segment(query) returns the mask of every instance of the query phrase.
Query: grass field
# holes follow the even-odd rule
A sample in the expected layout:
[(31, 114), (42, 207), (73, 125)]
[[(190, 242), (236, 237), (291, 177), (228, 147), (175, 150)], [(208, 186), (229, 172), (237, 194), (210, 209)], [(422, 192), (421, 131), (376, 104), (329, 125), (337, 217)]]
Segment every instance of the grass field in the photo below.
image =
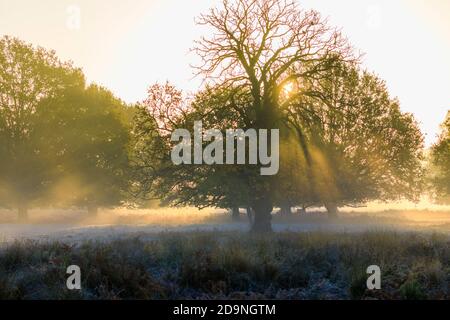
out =
[[(20, 240), (3, 244), (0, 253), (0, 299), (231, 299), (450, 299), (450, 238), (447, 234), (409, 232), (377, 231), (357, 233), (303, 232), (283, 232), (262, 236), (236, 231), (232, 232), (165, 232), (148, 238), (144, 235), (106, 242), (89, 241), (70, 244), (54, 241)], [(66, 268), (74, 263), (81, 268), (82, 291), (69, 291), (66, 287)], [(376, 264), (381, 268), (381, 290), (370, 291), (366, 289), (366, 267)]]

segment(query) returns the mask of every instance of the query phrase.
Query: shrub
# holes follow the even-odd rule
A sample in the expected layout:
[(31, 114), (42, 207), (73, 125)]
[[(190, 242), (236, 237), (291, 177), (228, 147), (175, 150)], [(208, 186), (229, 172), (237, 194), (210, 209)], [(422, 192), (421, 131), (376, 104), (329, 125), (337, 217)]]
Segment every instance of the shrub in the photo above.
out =
[(409, 280), (403, 284), (400, 288), (400, 292), (403, 299), (412, 300), (423, 300), (427, 298), (427, 297), (421, 285), (415, 280)]

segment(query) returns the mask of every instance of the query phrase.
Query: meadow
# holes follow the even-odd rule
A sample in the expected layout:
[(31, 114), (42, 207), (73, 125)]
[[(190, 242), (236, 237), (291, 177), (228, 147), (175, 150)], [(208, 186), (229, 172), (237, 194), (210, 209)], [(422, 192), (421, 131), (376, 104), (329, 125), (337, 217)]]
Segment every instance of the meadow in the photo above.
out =
[[(22, 233), (3, 241), (0, 250), (0, 299), (450, 299), (450, 234), (446, 220), (450, 213), (445, 211), (387, 211), (362, 214), (357, 212), (342, 213), (340, 218), (330, 222), (322, 212), (312, 212), (303, 216), (286, 217), (273, 215), (274, 233), (263, 235), (249, 233), (245, 215), (237, 222), (232, 222), (229, 216), (205, 210), (196, 216), (187, 210), (175, 209), (141, 211), (111, 211), (100, 213), (96, 220), (83, 220), (72, 212), (73, 225), (44, 235)], [(81, 268), (82, 290), (71, 291), (66, 288), (66, 268), (73, 263)], [(368, 276), (366, 270), (369, 265), (378, 265), (381, 269), (381, 290), (368, 290), (366, 284)], [(35, 211), (34, 219), (40, 219), (46, 233), (60, 225), (58, 219), (45, 221), (46, 212)], [(16, 225), (17, 232), (25, 230)], [(40, 229), (37, 223), (32, 230)], [(164, 212), (167, 220), (161, 220)]]

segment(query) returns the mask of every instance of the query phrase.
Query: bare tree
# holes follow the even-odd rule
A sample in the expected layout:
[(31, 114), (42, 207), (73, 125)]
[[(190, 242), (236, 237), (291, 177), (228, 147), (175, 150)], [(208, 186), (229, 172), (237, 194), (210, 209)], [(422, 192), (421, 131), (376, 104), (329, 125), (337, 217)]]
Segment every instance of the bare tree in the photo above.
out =
[[(224, 0), (221, 7), (212, 9), (199, 17), (197, 23), (212, 28), (212, 34), (197, 41), (194, 50), (201, 58), (201, 65), (196, 67), (198, 74), (206, 77), (207, 81), (227, 87), (240, 87), (250, 93), (253, 101), (250, 107), (252, 112), (242, 111), (242, 116), (253, 115), (252, 127), (269, 129), (279, 127), (288, 123), (284, 121), (285, 110), (300, 95), (316, 95), (320, 98), (316, 93), (297, 90), (286, 95), (287, 86), (299, 88), (304, 81), (313, 82), (320, 78), (323, 72), (333, 67), (335, 61), (354, 60), (351, 47), (338, 29), (330, 27), (325, 19), (316, 11), (301, 10), (293, 0)], [(270, 231), (270, 213), (273, 208), (269, 183), (262, 181), (260, 191), (256, 193), (253, 205), (255, 216), (253, 230), (258, 231)]]
[(208, 14), (201, 15), (197, 22), (201, 25), (206, 25), (212, 27), (214, 31), (213, 35), (197, 41), (194, 50), (202, 59), (202, 65), (195, 68), (208, 79), (216, 80), (225, 85), (239, 85), (248, 87), (252, 94), (255, 109), (266, 108), (279, 105), (284, 86), (290, 82), (296, 82), (306, 78), (317, 78), (321, 71), (329, 69), (331, 58), (353, 59), (352, 50), (347, 41), (336, 28), (329, 27), (327, 21), (316, 11), (302, 11), (293, 0), (240, 0), (232, 1), (224, 0), (222, 9), (211, 9)]

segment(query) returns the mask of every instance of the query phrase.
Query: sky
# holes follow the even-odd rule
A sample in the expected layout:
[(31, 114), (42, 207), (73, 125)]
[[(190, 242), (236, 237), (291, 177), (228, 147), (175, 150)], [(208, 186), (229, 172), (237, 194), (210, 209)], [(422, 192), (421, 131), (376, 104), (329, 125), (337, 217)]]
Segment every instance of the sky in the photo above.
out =
[[(95, 82), (112, 90), (117, 96), (130, 103), (144, 100), (148, 87), (155, 82), (168, 80), (186, 91), (195, 91), (201, 85), (201, 79), (193, 77), (193, 69), (189, 66), (197, 61), (195, 55), (189, 51), (195, 41), (208, 30), (195, 25), (195, 17), (217, 4), (218, 0), (39, 0), (0, 0), (0, 36), (7, 35), (16, 36), (28, 42), (55, 50), (61, 59), (73, 61), (75, 65), (82, 68), (89, 82)], [(436, 139), (440, 125), (450, 107), (450, 0), (297, 0), (302, 8), (316, 9), (329, 19), (331, 25), (341, 28), (355, 48), (364, 53), (363, 66), (385, 80), (392, 96), (400, 100), (402, 110), (414, 113), (426, 137), (426, 143), (429, 147)]]

